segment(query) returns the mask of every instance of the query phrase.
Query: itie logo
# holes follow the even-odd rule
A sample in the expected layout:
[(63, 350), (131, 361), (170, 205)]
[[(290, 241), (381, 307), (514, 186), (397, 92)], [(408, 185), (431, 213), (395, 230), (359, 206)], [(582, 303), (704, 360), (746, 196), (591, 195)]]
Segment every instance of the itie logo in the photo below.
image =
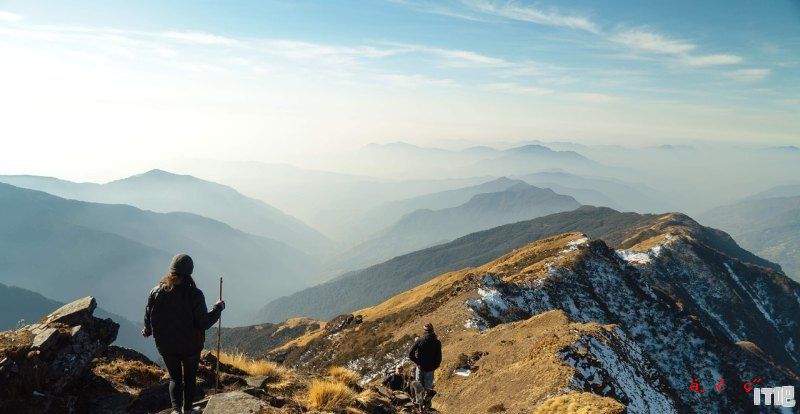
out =
[(764, 395), (764, 401), (763, 405), (768, 406), (773, 405), (791, 408), (796, 405), (794, 389), (794, 386), (781, 386), (783, 387), (763, 388), (753, 388), (753, 401), (754, 405), (761, 405), (761, 396)]

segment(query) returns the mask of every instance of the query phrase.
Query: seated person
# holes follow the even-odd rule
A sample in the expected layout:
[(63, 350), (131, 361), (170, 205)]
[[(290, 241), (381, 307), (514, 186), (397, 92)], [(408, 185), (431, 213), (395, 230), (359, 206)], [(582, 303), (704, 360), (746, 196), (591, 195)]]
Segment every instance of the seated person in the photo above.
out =
[(406, 383), (402, 364), (395, 367), (394, 372), (385, 377), (381, 384), (389, 388), (393, 391), (403, 391), (406, 385)]

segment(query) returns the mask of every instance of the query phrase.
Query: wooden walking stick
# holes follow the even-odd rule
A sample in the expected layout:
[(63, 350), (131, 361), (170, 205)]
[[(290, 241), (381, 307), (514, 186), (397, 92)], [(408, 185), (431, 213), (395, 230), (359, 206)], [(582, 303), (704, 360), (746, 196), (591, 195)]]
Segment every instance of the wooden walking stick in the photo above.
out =
[[(217, 355), (216, 376), (215, 393), (219, 393), (219, 369), (220, 365), (221, 343), (221, 312), (218, 321), (217, 344)], [(222, 299), (222, 291), (223, 279), (224, 278), (220, 277), (219, 282), (219, 296), (218, 300), (221, 301)]]

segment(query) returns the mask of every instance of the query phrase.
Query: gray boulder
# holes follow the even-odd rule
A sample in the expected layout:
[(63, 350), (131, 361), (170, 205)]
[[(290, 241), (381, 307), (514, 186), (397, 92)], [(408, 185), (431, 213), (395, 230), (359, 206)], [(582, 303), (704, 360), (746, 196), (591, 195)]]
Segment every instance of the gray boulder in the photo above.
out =
[(260, 413), (268, 406), (265, 402), (253, 396), (241, 391), (233, 391), (215, 395), (210, 398), (202, 414), (241, 414)]
[(263, 389), (268, 381), (271, 379), (267, 376), (249, 376), (245, 378), (245, 380), (248, 386), (259, 389)]
[(93, 318), (93, 313), (97, 306), (95, 297), (88, 296), (66, 304), (49, 315), (44, 319), (43, 323), (52, 323), (56, 322), (71, 326), (82, 325), (80, 324), (91, 322)]

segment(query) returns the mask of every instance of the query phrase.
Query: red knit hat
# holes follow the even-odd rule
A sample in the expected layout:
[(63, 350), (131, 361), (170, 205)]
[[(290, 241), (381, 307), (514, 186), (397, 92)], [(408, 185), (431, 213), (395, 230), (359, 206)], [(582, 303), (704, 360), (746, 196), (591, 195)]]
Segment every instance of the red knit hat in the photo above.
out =
[(424, 324), (423, 328), (425, 332), (433, 332), (434, 330), (432, 323), (428, 322)]

